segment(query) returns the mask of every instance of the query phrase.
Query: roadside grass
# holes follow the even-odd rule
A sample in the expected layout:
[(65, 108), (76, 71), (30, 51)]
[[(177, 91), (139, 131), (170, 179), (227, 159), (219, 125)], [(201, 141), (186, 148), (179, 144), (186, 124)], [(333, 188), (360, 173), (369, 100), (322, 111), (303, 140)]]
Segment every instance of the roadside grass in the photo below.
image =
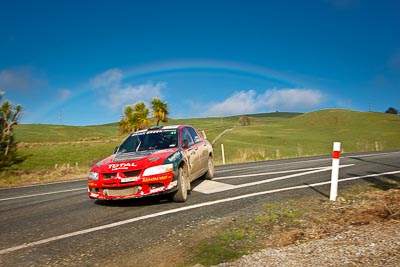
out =
[(111, 124), (92, 126), (70, 126), (58, 125), (36, 124), (18, 124), (15, 129), (18, 143), (54, 143), (80, 141), (105, 140), (118, 137), (118, 124)]
[(74, 142), (58, 143), (47, 145), (28, 146), (21, 148), (21, 152), (28, 156), (28, 159), (20, 165), (18, 169), (25, 170), (46, 170), (55, 169), (56, 163), (58, 167), (69, 164), (71, 167), (77, 165), (82, 168), (88, 168), (98, 161), (112, 154), (114, 147), (120, 143), (120, 140), (114, 140), (110, 139), (99, 142)]
[(76, 180), (83, 177), (87, 176), (89, 169), (87, 168), (81, 168), (71, 167), (69, 168), (65, 165), (59, 168), (50, 170), (30, 171), (17, 170), (2, 172), (0, 172), (0, 186), (2, 187), (31, 185), (38, 184), (60, 182), (71, 180)]
[[(332, 153), (332, 143), (339, 140), (342, 144), (342, 152), (356, 152), (389, 150), (400, 148), (400, 116), (391, 114), (349, 111), (350, 110), (331, 109), (333, 110), (322, 110), (305, 114), (295, 113), (271, 113), (248, 115), (251, 124), (243, 127), (239, 123), (240, 116), (216, 118), (171, 119), (164, 125), (189, 124), (200, 130), (204, 130), (210, 143), (226, 129), (233, 129), (216, 141), (214, 145), (214, 155), (215, 165), (223, 164), (221, 144), (224, 144), (225, 163), (237, 163), (242, 162), (322, 155), (328, 155)], [(31, 172), (33, 176), (44, 171), (52, 171), (63, 166), (77, 167), (81, 170), (88, 169), (97, 161), (110, 155), (114, 148), (126, 137), (118, 134), (118, 123), (93, 126), (70, 126), (31, 124), (16, 125), (15, 134), (21, 153), (28, 156), (27, 160), (21, 164), (13, 167), (9, 171), (24, 171)], [(1, 176), (12, 176), (8, 173), (7, 175), (0, 175), (0, 186), (12, 185), (13, 178), (6, 182)]]
[(388, 150), (400, 148), (400, 116), (389, 114), (360, 112), (344, 110), (322, 110), (285, 119), (270, 120), (250, 117), (251, 125), (243, 127), (236, 126), (233, 131), (226, 134), (214, 146), (216, 164), (222, 164), (221, 151), (221, 144), (224, 144), (226, 162), (230, 163), (254, 160), (265, 160), (331, 154), (333, 142), (338, 141), (342, 142), (342, 152), (359, 152)]
[[(222, 262), (226, 262), (232, 259), (238, 258), (246, 254), (247, 250), (243, 247), (242, 242), (246, 237), (247, 234), (246, 229), (236, 230), (238, 229), (230, 229), (213, 238), (202, 244), (197, 247), (198, 251), (193, 259), (193, 263), (201, 264), (206, 266), (210, 266), (215, 265)], [(239, 246), (236, 244), (240, 244)]]
[(204, 241), (192, 249), (193, 257), (189, 264), (201, 264), (205, 266), (209, 266), (216, 265), (222, 262), (227, 262), (260, 249), (264, 247), (264, 241), (267, 236), (278, 227), (283, 227), (287, 229), (299, 226), (304, 214), (304, 209), (295, 204), (293, 201), (278, 203), (267, 203), (263, 205), (257, 213), (245, 218), (235, 218), (228, 227), (218, 234)]
[(275, 203), (266, 203), (260, 206), (259, 210), (245, 216), (239, 215), (232, 219), (230, 223), (213, 236), (205, 238), (196, 245), (192, 246), (187, 253), (190, 255), (182, 266), (192, 266), (196, 264), (201, 264), (205, 266), (210, 266), (233, 261), (243, 256), (266, 248), (281, 247), (289, 245), (302, 243), (329, 237), (355, 226), (377, 222), (382, 223), (392, 220), (398, 221), (400, 217), (400, 175), (388, 181), (382, 177), (382, 182), (386, 184), (385, 190), (378, 186), (378, 182), (367, 185), (354, 187), (342, 191), (336, 202), (331, 202), (325, 198), (305, 197), (298, 199)]
[(75, 142), (57, 143), (49, 145), (36, 145), (31, 147), (27, 146), (21, 149), (22, 153), (28, 156), (27, 160), (22, 163), (16, 168), (0, 172), (0, 187), (6, 187), (22, 185), (61, 181), (66, 180), (77, 179), (86, 177), (91, 167), (98, 161), (112, 154), (113, 148), (118, 145), (121, 141), (109, 140), (102, 142)]

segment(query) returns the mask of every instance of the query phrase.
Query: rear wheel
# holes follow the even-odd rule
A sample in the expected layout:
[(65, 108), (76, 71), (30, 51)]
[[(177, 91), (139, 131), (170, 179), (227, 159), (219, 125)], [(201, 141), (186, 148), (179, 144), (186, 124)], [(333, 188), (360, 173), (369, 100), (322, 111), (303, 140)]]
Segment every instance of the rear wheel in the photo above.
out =
[(210, 156), (209, 155), (207, 166), (208, 164), (207, 169), (207, 171), (204, 175), (204, 179), (211, 180), (213, 179), (214, 175), (214, 165), (213, 158)]
[(186, 179), (183, 168), (181, 166), (178, 170), (178, 174), (177, 183), (178, 190), (173, 194), (173, 201), (178, 202), (185, 202), (187, 199), (188, 194), (187, 192)]

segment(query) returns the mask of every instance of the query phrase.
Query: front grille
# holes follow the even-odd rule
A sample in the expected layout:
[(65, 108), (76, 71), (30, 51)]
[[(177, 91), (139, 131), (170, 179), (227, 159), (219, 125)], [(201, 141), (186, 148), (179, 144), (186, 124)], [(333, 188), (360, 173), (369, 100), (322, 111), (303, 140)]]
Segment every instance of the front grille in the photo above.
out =
[(156, 183), (152, 184), (149, 184), (149, 189), (163, 188), (165, 185), (162, 183)]
[(103, 178), (106, 179), (111, 179), (116, 177), (117, 173), (103, 173)]
[(106, 196), (124, 196), (137, 194), (141, 190), (141, 186), (133, 186), (135, 187), (119, 188), (113, 188), (103, 189), (103, 194)]
[(140, 175), (141, 170), (136, 170), (132, 171), (122, 173), (126, 176), (124, 177), (136, 177)]

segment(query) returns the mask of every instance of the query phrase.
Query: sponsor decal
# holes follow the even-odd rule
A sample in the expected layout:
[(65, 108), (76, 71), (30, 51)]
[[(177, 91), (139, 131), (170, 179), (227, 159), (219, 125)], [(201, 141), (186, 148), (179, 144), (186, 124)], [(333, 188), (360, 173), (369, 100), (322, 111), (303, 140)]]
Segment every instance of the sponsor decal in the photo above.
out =
[(136, 132), (130, 135), (133, 136), (138, 136), (146, 134), (146, 132), (142, 131), (140, 132)]
[(147, 159), (151, 162), (155, 162), (161, 159), (161, 157), (151, 157)]
[(178, 151), (176, 152), (170, 156), (168, 160), (171, 162), (174, 162), (180, 155), (180, 154)]
[(162, 187), (158, 188), (152, 189), (151, 188), (150, 193), (154, 193), (164, 191), (164, 188)]
[(130, 168), (130, 167), (134, 167), (138, 166), (134, 163), (133, 162), (131, 163), (127, 162), (129, 163), (113, 163), (108, 165), (108, 169), (113, 171), (118, 170), (126, 170)]
[(144, 178), (142, 179), (143, 183), (155, 182), (160, 181), (166, 180), (168, 179), (172, 179), (170, 178), (172, 177), (168, 176), (164, 175), (166, 176), (153, 177), (149, 178)]

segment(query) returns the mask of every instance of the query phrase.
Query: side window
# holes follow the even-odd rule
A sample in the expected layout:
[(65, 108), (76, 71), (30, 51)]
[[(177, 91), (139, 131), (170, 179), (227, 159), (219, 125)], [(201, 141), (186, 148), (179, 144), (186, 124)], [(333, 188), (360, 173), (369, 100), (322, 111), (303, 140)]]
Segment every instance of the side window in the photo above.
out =
[(189, 130), (187, 129), (189, 128), (184, 128), (182, 131), (182, 140), (185, 141), (185, 140), (187, 141), (189, 146), (192, 146), (194, 143), (194, 141), (191, 135)]
[(194, 128), (188, 127), (190, 128), (188, 128), (193, 138), (195, 144), (196, 143), (197, 143), (201, 141), (201, 139), (198, 134)]

